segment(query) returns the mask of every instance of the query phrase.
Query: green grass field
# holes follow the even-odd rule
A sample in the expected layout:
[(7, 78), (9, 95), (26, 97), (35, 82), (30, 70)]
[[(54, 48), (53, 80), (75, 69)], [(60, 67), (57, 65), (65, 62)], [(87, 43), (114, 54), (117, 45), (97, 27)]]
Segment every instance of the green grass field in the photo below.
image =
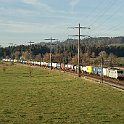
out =
[(0, 71), (0, 124), (124, 124), (124, 92), (118, 90), (106, 85), (93, 82), (86, 81), (81, 78), (74, 78), (74, 75), (69, 74), (58, 71), (52, 70), (46, 70), (39, 68), (33, 68), (33, 72), (31, 78), (29, 75), (29, 67), (18, 65), (9, 66), (4, 73), (1, 66)]

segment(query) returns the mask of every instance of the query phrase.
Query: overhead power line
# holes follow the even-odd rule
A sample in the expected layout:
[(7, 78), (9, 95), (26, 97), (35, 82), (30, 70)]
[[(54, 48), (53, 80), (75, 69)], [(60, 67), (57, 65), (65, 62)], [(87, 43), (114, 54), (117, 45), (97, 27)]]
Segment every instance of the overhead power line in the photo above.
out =
[[(99, 37), (101, 32), (101, 35), (109, 35), (107, 36), (111, 35), (111, 32), (116, 31), (118, 29), (122, 29), (123, 26), (124, 28), (123, 23), (122, 21), (118, 21), (121, 19), (121, 20), (123, 19), (120, 15), (120, 17), (118, 16), (117, 18), (118, 12), (119, 14), (122, 10), (123, 4), (120, 3), (122, 3), (121, 1), (123, 0), (118, 0), (120, 1), (113, 1), (113, 3), (111, 6), (107, 6), (111, 8), (108, 8), (108, 11), (106, 11), (106, 13), (103, 15), (104, 16), (98, 19), (97, 17), (98, 21), (97, 19), (96, 22), (93, 24), (92, 25), (93, 29), (92, 27), (92, 31), (97, 29), (99, 30)], [(111, 12), (109, 11), (113, 8), (113, 10), (109, 16), (107, 12), (108, 12)], [(100, 19), (101, 20), (99, 24), (97, 25), (96, 26), (97, 21), (98, 23)], [(106, 14), (108, 16), (109, 17), (103, 18)], [(115, 21), (115, 20), (119, 20), (116, 22)], [(114, 6), (114, 8), (112, 7)], [(104, 30), (103, 28), (104, 26)]]
[(91, 27), (96, 24), (99, 20), (101, 20), (106, 13), (115, 5), (116, 1), (111, 1), (111, 3), (109, 0), (108, 2), (110, 2), (109, 4), (111, 6), (108, 6), (108, 3), (106, 3), (106, 7), (101, 10), (103, 11), (99, 11), (98, 15), (95, 16), (95, 20), (91, 21), (91, 24), (88, 26)]
[[(106, 27), (108, 26), (105, 24), (110, 23), (112, 23), (109, 21), (113, 21), (112, 22), (116, 19), (111, 19), (116, 15), (117, 16), (117, 13), (121, 11), (119, 10), (123, 7), (122, 3), (117, 9), (117, 5), (116, 8), (114, 10), (111, 15), (110, 15), (101, 22), (102, 23), (98, 25), (94, 28), (97, 28), (102, 29), (103, 26)], [(115, 28), (116, 26), (117, 25), (117, 26), (121, 24), (112, 24), (114, 25), (112, 27)], [(119, 18), (119, 19), (120, 19), (121, 18)], [(110, 25), (109, 24), (109, 26), (110, 26)], [(111, 29), (112, 29), (113, 28), (111, 28)], [(109, 28), (109, 30), (110, 30), (110, 29)], [(107, 31), (108, 33), (108, 30)], [(117, 19), (118, 19), (118, 18), (117, 18)]]
[[(91, 11), (85, 18), (89, 19), (87, 20), (87, 23), (89, 23), (93, 22), (92, 16), (95, 14), (95, 16), (99, 16), (100, 13), (101, 15), (101, 11), (98, 11), (98, 14), (97, 11), (97, 10), (101, 9), (101, 4), (103, 6), (106, 2), (107, 1), (108, 3), (108, 0), (101, 0), (97, 1), (100, 2), (96, 5), (97, 4), (93, 4), (94, 7)], [(95, 5), (97, 6), (94, 6)], [(89, 17), (90, 17), (91, 18), (89, 18)], [(95, 19), (94, 18), (94, 20), (95, 20)]]

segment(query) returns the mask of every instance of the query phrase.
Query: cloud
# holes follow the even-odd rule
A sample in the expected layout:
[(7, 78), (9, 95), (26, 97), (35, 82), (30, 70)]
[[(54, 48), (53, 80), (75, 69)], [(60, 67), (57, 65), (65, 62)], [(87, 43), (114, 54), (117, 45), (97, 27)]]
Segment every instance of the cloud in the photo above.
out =
[[(9, 22), (7, 23), (0, 23), (0, 26), (3, 32), (9, 32), (13, 33), (11, 32), (20, 33), (33, 33), (42, 32), (46, 30), (48, 28), (44, 25), (32, 23), (21, 23)], [(40, 28), (41, 27), (43, 28)]]
[[(55, 33), (62, 32), (60, 33), (64, 32), (65, 28), (64, 29), (64, 24), (53, 24), (55, 25), (47, 24), (33, 23), (29, 23), (19, 22), (21, 23), (13, 22), (6, 22), (8, 23), (2, 22), (0, 20), (0, 25), (1, 29), (0, 27), (0, 32), (11, 33), (35, 33), (33, 34), (40, 33), (52, 33), (50, 32)], [(60, 29), (61, 27), (61, 31)]]
[(76, 5), (81, 1), (79, 0), (69, 0), (70, 4), (72, 8), (73, 9), (74, 9)]
[(21, 1), (27, 4), (35, 4), (39, 1), (37, 0), (23, 0)]
[(37, 10), (42, 11), (46, 10), (44, 11), (49, 12), (55, 12), (53, 8), (47, 4), (46, 4), (41, 0), (23, 0), (21, 1), (25, 4), (28, 4), (30, 7), (30, 5), (34, 6)]

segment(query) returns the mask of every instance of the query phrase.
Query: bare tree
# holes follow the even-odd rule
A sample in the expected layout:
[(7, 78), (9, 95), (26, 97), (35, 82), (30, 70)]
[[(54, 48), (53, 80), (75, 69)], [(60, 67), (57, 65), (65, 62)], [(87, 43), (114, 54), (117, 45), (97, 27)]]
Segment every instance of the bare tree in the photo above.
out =
[(111, 66), (111, 67), (116, 64), (117, 64), (117, 56), (112, 53), (110, 53), (108, 57), (109, 62), (109, 66)]
[(29, 60), (30, 56), (29, 58), (29, 52), (27, 50), (26, 52), (22, 52), (22, 58), (26, 60)]

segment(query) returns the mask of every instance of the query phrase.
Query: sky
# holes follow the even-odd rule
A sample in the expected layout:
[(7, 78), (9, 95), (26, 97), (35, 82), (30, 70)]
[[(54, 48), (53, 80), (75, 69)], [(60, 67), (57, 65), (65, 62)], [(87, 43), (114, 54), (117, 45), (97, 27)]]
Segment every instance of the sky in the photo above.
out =
[(67, 27), (77, 27), (80, 23), (82, 27), (90, 27), (90, 29), (81, 29), (81, 34), (84, 35), (88, 35), (92, 37), (102, 37), (107, 36), (111, 37), (118, 36), (124, 36), (124, 13), (123, 15), (124, 9), (124, 0), (0, 0), (0, 45), (4, 47), (5, 46), (10, 46), (10, 43), (13, 43), (13, 45), (23, 45), (21, 44), (27, 45), (29, 41), (32, 41), (36, 43), (43, 42), (49, 42), (44, 40), (46, 38), (55, 38), (61, 41), (63, 41), (68, 38), (78, 38), (69, 36), (70, 35), (77, 35), (78, 33), (78, 29), (72, 29)]

